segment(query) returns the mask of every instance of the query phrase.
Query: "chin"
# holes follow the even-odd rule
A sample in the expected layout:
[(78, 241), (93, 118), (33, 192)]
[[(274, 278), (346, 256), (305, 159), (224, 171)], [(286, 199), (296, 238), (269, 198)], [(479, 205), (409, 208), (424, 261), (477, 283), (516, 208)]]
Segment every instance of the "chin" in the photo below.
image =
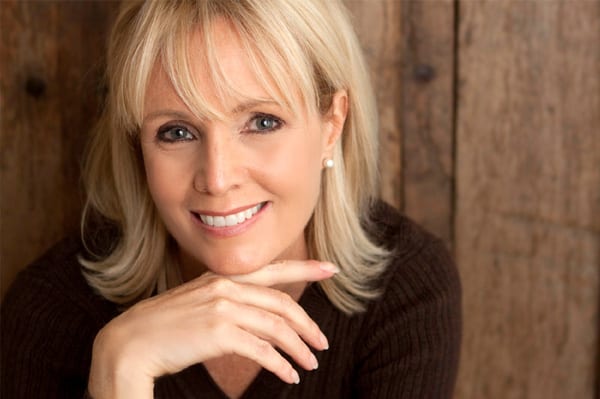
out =
[(208, 269), (217, 274), (226, 276), (228, 275), (247, 274), (256, 271), (271, 261), (262, 261), (252, 256), (243, 256), (236, 254), (227, 254), (226, 256), (220, 257), (212, 257), (204, 262)]

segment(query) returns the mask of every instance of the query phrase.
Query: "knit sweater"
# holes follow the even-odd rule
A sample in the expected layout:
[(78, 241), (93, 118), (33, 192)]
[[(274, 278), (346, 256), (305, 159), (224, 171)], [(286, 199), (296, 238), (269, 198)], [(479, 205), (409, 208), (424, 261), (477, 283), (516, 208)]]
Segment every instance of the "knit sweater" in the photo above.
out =
[[(307, 372), (298, 366), (301, 384), (288, 385), (263, 368), (243, 395), (243, 399), (260, 398), (451, 398), (456, 377), (459, 353), (461, 325), (460, 285), (457, 271), (442, 242), (390, 208), (380, 204), (375, 211), (375, 239), (394, 251), (393, 260), (379, 282), (382, 294), (378, 299), (370, 302), (366, 312), (349, 316), (341, 312), (331, 304), (318, 284), (309, 285), (298, 302), (329, 339), (330, 349), (316, 353), (320, 368)], [(81, 398), (86, 388), (93, 342), (98, 331), (119, 313), (116, 305), (97, 295), (86, 283), (76, 257), (84, 250), (79, 240), (72, 237), (60, 243), (20, 274), (5, 297), (1, 311), (1, 395), (2, 399), (21, 398)], [(202, 364), (197, 364), (178, 373), (156, 379), (154, 389), (156, 398), (226, 398)]]

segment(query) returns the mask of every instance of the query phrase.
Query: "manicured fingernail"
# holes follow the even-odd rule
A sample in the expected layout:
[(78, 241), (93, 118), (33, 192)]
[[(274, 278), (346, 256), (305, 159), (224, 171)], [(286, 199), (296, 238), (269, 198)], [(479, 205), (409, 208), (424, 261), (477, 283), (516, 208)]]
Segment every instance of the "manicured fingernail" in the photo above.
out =
[(298, 373), (297, 374), (296, 370), (292, 369), (291, 373), (290, 374), (292, 378), (292, 380), (294, 384), (299, 384), (300, 380)]
[(323, 333), (321, 333), (320, 340), (321, 345), (323, 348), (323, 350), (325, 350), (329, 349), (329, 345), (328, 341), (326, 337)]
[(312, 366), (313, 371), (314, 370), (318, 369), (318, 362), (315, 356), (311, 352), (310, 358), (310, 362)]
[(340, 269), (336, 266), (330, 263), (321, 263), (320, 265), (320, 269), (326, 271), (330, 272), (335, 274), (340, 272)]

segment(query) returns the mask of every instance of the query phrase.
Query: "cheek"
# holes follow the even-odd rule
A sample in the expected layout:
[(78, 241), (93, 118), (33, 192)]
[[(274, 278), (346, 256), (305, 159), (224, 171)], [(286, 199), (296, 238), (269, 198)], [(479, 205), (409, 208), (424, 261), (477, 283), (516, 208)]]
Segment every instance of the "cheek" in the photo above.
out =
[(144, 164), (146, 175), (147, 184), (152, 197), (157, 207), (161, 208), (161, 205), (177, 201), (181, 201), (185, 194), (189, 178), (184, 172), (189, 169), (185, 167), (184, 159), (180, 157), (173, 157), (156, 150), (148, 150), (144, 152)]
[(269, 191), (273, 192), (280, 196), (286, 196), (288, 200), (305, 204), (313, 203), (319, 193), (321, 174), (321, 155), (319, 142), (315, 139), (307, 141), (304, 135), (304, 140), (291, 140), (284, 145), (269, 152), (268, 156), (262, 159), (260, 170), (263, 177), (262, 181), (270, 186)]

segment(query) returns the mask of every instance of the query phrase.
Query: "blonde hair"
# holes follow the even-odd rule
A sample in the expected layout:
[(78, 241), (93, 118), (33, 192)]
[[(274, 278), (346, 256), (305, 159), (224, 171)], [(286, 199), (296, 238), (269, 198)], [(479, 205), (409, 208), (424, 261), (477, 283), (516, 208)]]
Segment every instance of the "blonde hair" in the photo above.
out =
[(107, 73), (109, 88), (105, 109), (90, 142), (83, 174), (88, 196), (82, 221), (84, 240), (90, 237), (89, 219), (97, 213), (119, 227), (119, 238), (108, 255), (86, 259), (80, 257), (88, 283), (107, 299), (126, 306), (181, 283), (175, 258), (173, 241), (160, 219), (148, 191), (137, 137), (141, 124), (146, 87), (156, 61), (161, 63), (179, 95), (190, 109), (206, 117), (219, 117), (218, 113), (197, 91), (187, 56), (191, 32), (201, 28), (204, 53), (215, 85), (224, 98), (229, 95), (241, 96), (228, 81), (215, 57), (211, 28), (218, 17), (229, 21), (247, 50), (251, 68), (276, 100), (293, 109), (298, 101), (290, 93), (298, 93), (306, 106), (324, 113), (329, 109), (334, 94), (340, 90), (347, 90), (349, 110), (343, 133), (334, 150), (335, 167), (323, 173), (321, 194), (305, 232), (311, 258), (330, 261), (340, 267), (341, 272), (333, 278), (319, 283), (331, 302), (348, 314), (364, 310), (366, 302), (379, 294), (374, 283), (388, 263), (388, 251), (373, 242), (366, 230), (370, 223), (369, 212), (377, 187), (377, 115), (374, 100), (361, 50), (342, 2), (330, 0), (299, 1), (277, 0), (182, 0), (169, 1), (124, 2), (109, 41)]

